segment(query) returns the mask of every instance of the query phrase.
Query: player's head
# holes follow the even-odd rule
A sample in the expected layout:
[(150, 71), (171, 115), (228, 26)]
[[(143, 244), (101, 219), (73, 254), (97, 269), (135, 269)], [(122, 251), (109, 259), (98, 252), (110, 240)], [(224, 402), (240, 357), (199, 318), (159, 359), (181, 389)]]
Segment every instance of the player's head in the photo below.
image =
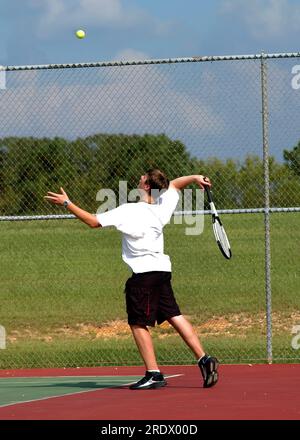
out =
[(141, 176), (139, 183), (139, 188), (144, 190), (149, 194), (154, 191), (160, 191), (168, 189), (169, 185), (169, 181), (165, 174), (160, 170), (158, 169), (149, 169), (145, 174)]

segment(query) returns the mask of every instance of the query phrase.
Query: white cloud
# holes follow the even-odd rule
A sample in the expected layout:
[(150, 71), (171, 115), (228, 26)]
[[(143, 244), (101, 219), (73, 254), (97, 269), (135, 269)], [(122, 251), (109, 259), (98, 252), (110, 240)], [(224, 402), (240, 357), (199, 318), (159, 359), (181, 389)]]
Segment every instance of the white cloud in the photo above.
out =
[[(43, 73), (38, 82), (37, 76), (27, 72), (17, 72), (18, 80), (3, 93), (0, 108), (3, 117), (2, 126), (2, 137), (17, 135), (41, 137), (45, 136), (80, 137), (100, 132), (137, 134), (152, 133), (165, 133), (172, 138), (181, 139), (185, 131), (191, 140), (199, 138), (225, 128), (222, 118), (216, 114), (213, 107), (190, 94), (173, 86), (171, 77), (156, 66), (123, 66), (106, 69), (94, 70), (84, 80), (83, 71), (74, 71), (71, 82), (70, 72), (66, 72), (66, 84), (62, 87), (60, 83), (61, 75), (53, 71), (53, 80), (46, 84)], [(28, 81), (23, 80), (28, 75)]]
[(221, 5), (220, 12), (225, 15), (231, 15), (245, 25), (254, 38), (258, 39), (265, 38), (278, 38), (284, 36), (285, 33), (289, 31), (298, 31), (299, 27), (300, 11), (300, 6), (299, 2), (295, 3), (289, 0), (253, 0), (249, 1), (239, 0), (222, 0)]
[(171, 28), (169, 23), (152, 16), (146, 11), (138, 7), (131, 7), (125, 6), (121, 0), (44, 0), (44, 2), (38, 2), (35, 0), (30, 0), (31, 7), (41, 10), (37, 25), (37, 30), (40, 37), (47, 37), (55, 31), (59, 31), (65, 29), (94, 26), (92, 27), (104, 27), (126, 29), (131, 29), (135, 27), (145, 26), (157, 35), (168, 32)]
[(128, 48), (118, 52), (113, 59), (116, 61), (139, 61), (149, 59), (150, 57), (145, 53), (144, 52), (135, 50), (135, 49)]
[(7, 32), (4, 26), (0, 26), (0, 65), (4, 63), (6, 59), (7, 55), (7, 45), (6, 36)]
[(38, 32), (40, 36), (46, 36), (51, 32), (72, 26), (75, 28), (83, 26), (100, 25), (113, 25), (121, 21), (122, 13), (122, 8), (119, 0), (82, 0), (70, 2), (66, 0), (47, 0), (43, 3), (44, 7), (38, 23)]

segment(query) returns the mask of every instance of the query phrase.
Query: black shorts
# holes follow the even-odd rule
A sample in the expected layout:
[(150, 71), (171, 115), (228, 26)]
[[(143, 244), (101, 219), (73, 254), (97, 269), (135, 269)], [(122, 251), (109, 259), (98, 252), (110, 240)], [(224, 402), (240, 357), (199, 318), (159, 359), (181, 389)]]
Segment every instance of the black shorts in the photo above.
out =
[(125, 287), (127, 312), (128, 316), (128, 323), (131, 325), (155, 326), (155, 322), (159, 324), (175, 316), (182, 315), (176, 302), (171, 284), (171, 272), (152, 271), (138, 274), (134, 274), (127, 281)]

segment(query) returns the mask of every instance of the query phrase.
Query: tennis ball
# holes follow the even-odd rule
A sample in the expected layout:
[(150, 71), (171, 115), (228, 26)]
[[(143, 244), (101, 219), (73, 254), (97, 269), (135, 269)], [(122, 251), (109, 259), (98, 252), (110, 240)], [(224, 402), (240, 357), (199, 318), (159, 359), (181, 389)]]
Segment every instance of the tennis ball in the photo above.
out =
[(75, 34), (77, 38), (82, 39), (85, 37), (85, 31), (81, 29), (80, 29), (76, 31)]

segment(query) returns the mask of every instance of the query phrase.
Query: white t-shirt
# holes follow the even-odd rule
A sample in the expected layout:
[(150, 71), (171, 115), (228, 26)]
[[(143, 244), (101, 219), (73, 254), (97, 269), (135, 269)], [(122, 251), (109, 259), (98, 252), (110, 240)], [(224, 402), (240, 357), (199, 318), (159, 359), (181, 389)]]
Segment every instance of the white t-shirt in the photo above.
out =
[(178, 192), (174, 189), (170, 188), (161, 195), (157, 200), (155, 204), (149, 204), (145, 202), (131, 203), (123, 204), (116, 208), (104, 213), (97, 214), (97, 220), (102, 227), (110, 226), (114, 226), (123, 233), (122, 240), (122, 257), (125, 263), (128, 264), (134, 273), (140, 273), (152, 271), (162, 271), (171, 272), (171, 264), (169, 256), (164, 254), (164, 249), (163, 228), (169, 221), (177, 205), (179, 198)]

